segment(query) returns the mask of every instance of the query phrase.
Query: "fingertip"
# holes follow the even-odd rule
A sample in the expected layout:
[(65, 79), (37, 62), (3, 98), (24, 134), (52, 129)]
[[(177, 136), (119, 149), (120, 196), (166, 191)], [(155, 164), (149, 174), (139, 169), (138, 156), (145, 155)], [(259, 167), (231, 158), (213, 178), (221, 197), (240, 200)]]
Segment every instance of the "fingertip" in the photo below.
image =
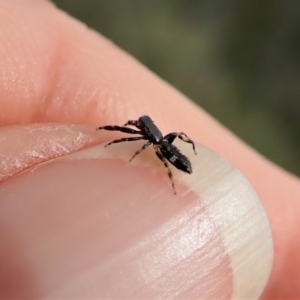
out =
[[(205, 147), (197, 145), (198, 156), (194, 156), (189, 146), (178, 142), (178, 147), (187, 155), (191, 161), (194, 171), (192, 175), (188, 175), (175, 169), (172, 170), (175, 180), (175, 185), (178, 193), (173, 200), (171, 194), (172, 190), (163, 166), (150, 151), (145, 151), (136, 158), (133, 164), (137, 166), (144, 166), (151, 169), (161, 181), (149, 195), (155, 191), (155, 194), (163, 193), (165, 199), (173, 201), (181, 201), (187, 205), (196, 206), (201, 203), (219, 235), (224, 248), (224, 257), (228, 254), (232, 276), (232, 299), (246, 298), (257, 299), (262, 292), (269, 278), (273, 261), (273, 245), (270, 227), (266, 214), (256, 193), (242, 173), (217, 154)], [(139, 147), (132, 144), (115, 145), (108, 150), (100, 146), (97, 151), (97, 156), (108, 159), (125, 159)], [(92, 147), (89, 152), (75, 154), (75, 156), (96, 155)], [(139, 177), (138, 183), (146, 179)], [(192, 202), (187, 201), (192, 196)], [(153, 181), (147, 183), (152, 186)], [(218, 290), (217, 284), (214, 291)]]
[[(37, 166), (3, 183), (1, 191), (1, 219), (6, 221), (6, 226), (21, 245), (20, 249), (30, 258), (29, 268), (38, 269), (38, 276), (33, 279), (45, 294), (58, 297), (88, 295), (94, 297), (102, 296), (151, 298), (191, 298), (200, 296), (204, 299), (225, 299), (258, 298), (268, 279), (272, 263), (273, 251), (269, 224), (258, 197), (243, 175), (217, 154), (202, 146), (197, 145), (198, 155), (194, 155), (192, 148), (184, 143), (178, 143), (178, 147), (191, 161), (194, 171), (191, 175), (172, 169), (177, 195), (173, 193), (172, 186), (164, 166), (149, 148), (141, 153), (129, 164), (128, 159), (142, 144), (137, 142), (115, 144), (108, 148), (102, 145), (86, 149)], [(65, 135), (66, 126), (54, 132), (54, 136)], [(36, 125), (40, 131), (47, 131), (47, 125)], [(35, 125), (30, 125), (30, 133), (34, 132)], [(10, 268), (10, 264), (6, 264), (4, 271)], [(40, 249), (37, 257), (35, 249)], [(44, 262), (53, 261), (51, 265)], [(36, 139), (41, 142), (41, 137)]]

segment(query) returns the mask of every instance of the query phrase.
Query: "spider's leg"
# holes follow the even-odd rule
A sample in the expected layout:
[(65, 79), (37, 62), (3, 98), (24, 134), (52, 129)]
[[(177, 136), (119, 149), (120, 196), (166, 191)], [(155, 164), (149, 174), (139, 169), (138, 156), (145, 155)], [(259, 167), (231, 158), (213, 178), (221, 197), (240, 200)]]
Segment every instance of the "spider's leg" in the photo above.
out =
[(132, 126), (139, 127), (137, 126), (138, 124), (138, 120), (129, 120), (123, 125), (126, 126), (131, 125)]
[(130, 162), (139, 154), (148, 147), (151, 143), (152, 142), (149, 142), (145, 143), (141, 149), (135, 152), (135, 153), (131, 159), (128, 161)]
[(192, 144), (193, 149), (195, 154), (197, 154), (195, 147), (194, 141), (189, 138), (184, 132), (172, 132), (174, 133), (170, 133), (165, 136), (164, 139), (168, 140), (168, 141), (171, 145), (177, 136), (179, 138), (183, 141)]
[(96, 128), (96, 130), (102, 130), (102, 129), (110, 131), (119, 131), (127, 133), (136, 134), (141, 134), (141, 132), (137, 130), (130, 128), (119, 126), (113, 126), (107, 125), (109, 126), (104, 126)]
[(145, 138), (141, 136), (142, 137), (130, 137), (118, 139), (114, 140), (104, 146), (106, 147), (112, 144), (117, 143), (129, 141), (135, 141), (143, 139), (145, 139)]
[(156, 152), (155, 152), (157, 156), (164, 164), (164, 165), (167, 169), (169, 178), (170, 178), (173, 190), (175, 195), (176, 195), (175, 184), (174, 185), (173, 175), (170, 168), (166, 158), (163, 155), (158, 147), (155, 147)]

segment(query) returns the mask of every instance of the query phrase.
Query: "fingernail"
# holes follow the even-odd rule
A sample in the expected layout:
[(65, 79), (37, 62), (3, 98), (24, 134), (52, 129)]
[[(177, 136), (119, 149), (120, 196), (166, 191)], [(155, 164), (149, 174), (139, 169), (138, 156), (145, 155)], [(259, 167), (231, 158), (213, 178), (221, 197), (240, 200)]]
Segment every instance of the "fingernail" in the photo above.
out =
[(46, 163), (12, 178), (1, 185), (0, 196), (0, 218), (6, 238), (1, 256), (6, 258), (0, 272), (0, 277), (4, 277), (7, 288), (15, 282), (23, 288), (12, 293), (10, 288), (6, 289), (6, 295), (21, 296), (125, 298), (147, 298), (258, 299), (269, 277), (273, 256), (273, 248), (268, 220), (256, 194), (243, 175), (222, 158), (207, 148), (198, 145), (196, 157), (191, 147), (180, 142), (177, 146), (190, 158), (193, 168), (193, 174), (185, 174), (173, 168), (176, 189), (178, 194), (174, 195), (164, 165), (159, 161), (150, 147), (129, 163), (129, 159), (142, 144), (136, 143), (121, 143), (105, 148), (102, 144)]

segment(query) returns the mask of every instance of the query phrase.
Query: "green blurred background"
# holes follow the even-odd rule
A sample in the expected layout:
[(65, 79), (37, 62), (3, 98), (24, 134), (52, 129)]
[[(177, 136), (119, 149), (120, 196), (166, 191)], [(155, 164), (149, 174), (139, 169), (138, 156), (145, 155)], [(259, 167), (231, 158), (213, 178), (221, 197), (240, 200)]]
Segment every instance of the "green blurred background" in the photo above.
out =
[(84, 0), (55, 0), (56, 5), (101, 33), (135, 57), (206, 110), (240, 137), (264, 155), (293, 173), (300, 175), (300, 2), (289, 0), (226, 0)]

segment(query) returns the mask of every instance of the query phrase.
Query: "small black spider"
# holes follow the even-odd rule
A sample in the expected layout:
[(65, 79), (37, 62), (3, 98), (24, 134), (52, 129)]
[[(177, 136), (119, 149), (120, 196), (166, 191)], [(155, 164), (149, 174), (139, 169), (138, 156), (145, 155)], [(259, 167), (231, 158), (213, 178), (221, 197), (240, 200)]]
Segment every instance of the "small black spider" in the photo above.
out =
[[(102, 129), (112, 131), (119, 131), (132, 134), (139, 134), (142, 136), (134, 137), (128, 137), (114, 140), (106, 145), (104, 146), (106, 147), (114, 143), (129, 141), (146, 140), (149, 142), (146, 142), (140, 150), (136, 151), (132, 158), (128, 161), (132, 161), (133, 159), (150, 145), (153, 144), (154, 149), (157, 156), (164, 164), (168, 171), (168, 175), (171, 181), (174, 192), (176, 195), (175, 184), (174, 186), (173, 176), (168, 164), (168, 161), (174, 166), (178, 169), (190, 174), (192, 173), (192, 167), (190, 162), (188, 158), (180, 152), (180, 151), (176, 146), (172, 144), (176, 137), (180, 138), (183, 142), (191, 143), (195, 154), (197, 154), (195, 148), (194, 142), (183, 132), (173, 132), (163, 136), (158, 128), (149, 116), (145, 115), (136, 120), (130, 120), (123, 126), (112, 126), (110, 125), (99, 127), (95, 130), (100, 130)], [(129, 125), (134, 126), (140, 130), (124, 127)]]

